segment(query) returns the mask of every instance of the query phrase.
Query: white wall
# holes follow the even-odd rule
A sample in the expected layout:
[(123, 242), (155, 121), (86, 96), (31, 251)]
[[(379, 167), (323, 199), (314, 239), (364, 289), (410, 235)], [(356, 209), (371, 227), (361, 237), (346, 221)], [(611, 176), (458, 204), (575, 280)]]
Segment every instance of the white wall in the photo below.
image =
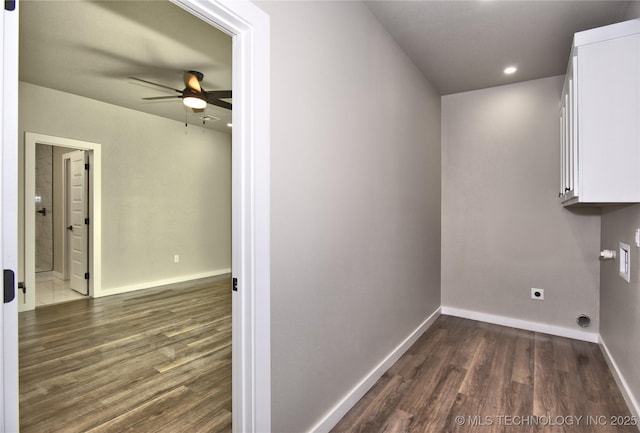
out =
[[(102, 289), (107, 292), (134, 285), (145, 285), (164, 280), (225, 271), (230, 268), (231, 194), (231, 144), (230, 135), (178, 122), (22, 82), (19, 89), (20, 150), (24, 149), (24, 131), (101, 143), (103, 156), (102, 203)], [(180, 254), (180, 263), (174, 265), (173, 254)]]
[[(517, 319), (577, 331), (576, 317), (583, 312), (592, 318), (592, 325), (587, 331), (598, 333), (599, 230), (600, 218), (597, 211), (564, 209), (557, 200), (559, 179), (559, 123), (558, 107), (563, 77), (552, 77), (522, 83), (451, 95), (442, 98), (442, 159), (443, 181), (442, 214), (442, 300), (443, 306)], [(530, 298), (531, 287), (545, 289), (545, 301), (537, 301)]]
[(271, 204), (272, 406), (272, 432), (304, 432), (311, 428), (440, 305), (440, 97), (362, 3), (352, 2), (257, 2), (271, 17), (271, 135), (272, 180)]

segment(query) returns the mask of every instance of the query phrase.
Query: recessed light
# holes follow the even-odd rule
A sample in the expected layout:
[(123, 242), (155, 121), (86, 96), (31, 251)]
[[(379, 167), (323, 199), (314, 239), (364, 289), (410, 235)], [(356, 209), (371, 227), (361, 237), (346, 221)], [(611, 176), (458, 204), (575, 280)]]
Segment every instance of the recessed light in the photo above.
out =
[(513, 74), (517, 71), (517, 68), (514, 66), (510, 66), (504, 69), (504, 73), (508, 75)]

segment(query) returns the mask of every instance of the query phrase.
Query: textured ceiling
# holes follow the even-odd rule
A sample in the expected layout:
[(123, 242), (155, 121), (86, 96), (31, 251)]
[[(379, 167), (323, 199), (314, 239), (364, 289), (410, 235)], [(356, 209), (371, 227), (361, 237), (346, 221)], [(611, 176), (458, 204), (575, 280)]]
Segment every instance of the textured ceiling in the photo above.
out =
[[(221, 32), (173, 4), (162, 1), (112, 1), (98, 2), (76, 1), (28, 1), (20, 2), (20, 79), (27, 82), (184, 122), (202, 125), (202, 113), (196, 114), (182, 105), (178, 98), (167, 101), (141, 101), (142, 97), (178, 95), (168, 90), (148, 85), (126, 78), (134, 76), (181, 90), (185, 87), (182, 77), (182, 70), (197, 70), (204, 73), (203, 88), (207, 90), (231, 90), (231, 68), (232, 48), (231, 37)], [(209, 105), (205, 113), (221, 120), (207, 122), (206, 127), (230, 133), (231, 111)]]
[[(573, 34), (580, 31), (622, 21), (631, 3), (626, 1), (494, 1), (373, 1), (365, 3), (376, 17), (440, 93), (448, 94), (563, 74), (566, 70)], [(503, 75), (503, 69), (510, 64), (518, 67), (518, 72), (511, 76)]]

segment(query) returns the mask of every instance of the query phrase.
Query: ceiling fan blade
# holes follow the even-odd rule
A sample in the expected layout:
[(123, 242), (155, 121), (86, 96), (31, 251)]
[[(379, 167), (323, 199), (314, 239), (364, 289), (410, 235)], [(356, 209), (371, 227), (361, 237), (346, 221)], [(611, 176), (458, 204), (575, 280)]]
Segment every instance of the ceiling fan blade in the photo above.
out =
[(215, 91), (204, 91), (204, 93), (207, 98), (211, 97), (215, 99), (219, 99), (232, 98), (232, 91), (230, 90), (219, 90)]
[(147, 100), (166, 100), (171, 99), (182, 98), (182, 96), (160, 96), (158, 97), (148, 97), (142, 98), (140, 99)]
[(228, 102), (213, 98), (207, 98), (207, 102), (210, 104), (223, 108), (231, 110), (232, 108), (232, 104)]
[(177, 89), (171, 88), (171, 87), (156, 83), (152, 82), (142, 79), (135, 77), (127, 77), (130, 79), (136, 80), (144, 83), (163, 88), (177, 92), (182, 94), (182, 91)]
[(201, 93), (202, 91), (200, 84), (200, 81), (198, 76), (190, 71), (184, 71), (183, 76), (184, 82), (186, 87), (196, 92)]

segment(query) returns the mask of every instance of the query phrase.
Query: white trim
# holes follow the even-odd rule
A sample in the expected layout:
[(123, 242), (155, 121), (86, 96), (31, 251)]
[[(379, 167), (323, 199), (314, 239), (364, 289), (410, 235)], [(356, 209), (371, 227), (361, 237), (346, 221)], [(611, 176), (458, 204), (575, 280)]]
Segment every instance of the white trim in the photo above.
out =
[(591, 44), (628, 36), (640, 33), (640, 19), (633, 19), (600, 27), (599, 27), (575, 33), (574, 38), (574, 46), (577, 47), (584, 45)]
[(159, 280), (138, 283), (130, 285), (104, 289), (102, 290), (100, 295), (101, 297), (141, 290), (181, 283), (200, 279), (213, 277), (231, 273), (231, 268), (219, 270), (170, 278)]
[(84, 141), (29, 132), (25, 132), (24, 137), (25, 158), (24, 163), (24, 252), (25, 256), (24, 265), (24, 275), (27, 294), (25, 300), (22, 294), (18, 294), (19, 301), (24, 300), (18, 303), (20, 311), (35, 310), (35, 229), (35, 204), (33, 198), (35, 194), (35, 156), (36, 144), (41, 144), (89, 151), (89, 162), (91, 166), (89, 182), (90, 188), (89, 196), (90, 200), (89, 218), (91, 222), (89, 233), (89, 271), (91, 275), (89, 282), (89, 294), (93, 297), (102, 297), (102, 275), (101, 268), (102, 260), (101, 251), (102, 216), (101, 207), (102, 177), (101, 172), (102, 160), (100, 144)]
[(445, 306), (441, 306), (442, 315), (448, 315), (458, 317), (520, 329), (553, 335), (595, 343), (599, 342), (597, 333), (593, 333), (557, 326), (550, 325), (538, 322), (529, 321), (485, 313)]
[[(0, 212), (0, 269), (2, 269), (4, 280), (4, 272), (5, 266), (4, 251), (13, 249), (18, 250), (18, 245), (13, 245), (4, 239), (4, 213), (9, 207), (16, 204), (4, 199), (4, 185), (7, 181), (4, 180), (4, 150), (6, 146), (4, 142), (5, 129), (4, 124), (4, 120), (5, 104), (9, 107), (13, 108), (13, 101), (9, 100), (7, 105), (3, 97), (0, 103), (0, 166), (3, 172), (0, 176), (0, 205), (2, 209)], [(5, 377), (9, 378), (4, 365), (4, 358), (6, 339), (5, 332), (9, 338), (11, 323), (4, 323), (4, 305), (0, 310), (0, 350), (3, 354), (0, 357), (0, 400), (4, 401), (18, 397), (18, 387), (13, 392), (10, 390), (5, 390)], [(5, 86), (4, 68), (4, 64), (9, 62), (9, 58), (5, 59), (5, 53), (4, 20), (6, 12), (3, 12), (0, 18), (0, 95), (4, 95), (6, 88), (10, 86), (9, 81)], [(5, 411), (4, 404), (0, 404), (0, 427), (5, 428)], [(18, 267), (12, 270), (16, 273), (18, 272)], [(10, 270), (9, 265), (7, 262), (7, 270)], [(10, 349), (5, 351), (11, 353)], [(14, 349), (17, 356), (17, 350)]]
[[(18, 274), (18, 77), (19, 1), (14, 12), (3, 10), (0, 19), (0, 160), (1, 183), (0, 220), (2, 269), (13, 270), (15, 274), (14, 291), (17, 291)], [(0, 384), (0, 432), (17, 432), (19, 428), (18, 349), (18, 294), (13, 302), (2, 304), (0, 318)]]
[(176, 4), (206, 22), (233, 36), (233, 82), (232, 188), (232, 274), (238, 281), (238, 290), (232, 293), (232, 424), (234, 433), (271, 432), (270, 295), (270, 38), (270, 24), (268, 15), (249, 1), (183, 0), (171, 0)]
[(601, 335), (600, 336), (600, 347), (606, 361), (615, 380), (632, 415), (636, 417), (640, 417), (640, 406), (633, 393), (632, 389), (628, 384), (625, 379)]
[(372, 370), (350, 391), (314, 426), (309, 431), (315, 433), (329, 432), (384, 374), (415, 342), (435, 321), (440, 315), (440, 307), (435, 311), (415, 329)]

